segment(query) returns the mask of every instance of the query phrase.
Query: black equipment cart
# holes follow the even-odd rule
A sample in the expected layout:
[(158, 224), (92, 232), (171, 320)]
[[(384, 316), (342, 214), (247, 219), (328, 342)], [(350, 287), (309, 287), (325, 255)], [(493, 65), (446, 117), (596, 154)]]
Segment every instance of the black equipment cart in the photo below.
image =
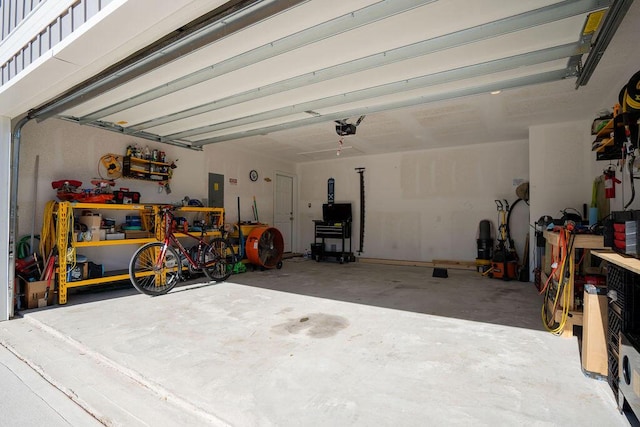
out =
[[(312, 256), (317, 262), (328, 257), (335, 257), (341, 264), (345, 262), (356, 261), (352, 252), (351, 235), (351, 227), (352, 219), (350, 203), (323, 204), (323, 220), (314, 220), (315, 232), (315, 241), (312, 247)], [(340, 242), (340, 247), (335, 244), (335, 250), (327, 250), (325, 239), (332, 239)], [(348, 252), (346, 249), (348, 243)]]

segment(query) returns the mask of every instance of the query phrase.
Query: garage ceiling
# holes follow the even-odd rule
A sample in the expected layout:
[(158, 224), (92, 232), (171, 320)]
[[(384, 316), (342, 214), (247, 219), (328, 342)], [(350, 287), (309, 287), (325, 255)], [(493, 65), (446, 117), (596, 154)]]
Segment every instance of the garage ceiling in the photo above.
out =
[[(282, 0), (278, 1), (236, 1), (232, 9), (207, 21), (200, 21), (174, 40), (150, 47), (149, 53), (124, 62), (115, 74), (102, 74), (35, 111), (37, 118), (56, 117), (198, 150), (211, 144), (226, 144), (291, 161), (371, 154), (527, 138), (530, 125), (596, 115), (595, 97), (618, 92), (621, 84), (608, 78), (576, 91), (576, 79), (586, 58), (602, 56), (603, 51), (592, 50), (604, 23), (614, 18), (609, 1), (495, 0), (469, 1)], [(335, 120), (353, 124), (364, 115), (355, 135), (339, 137)], [(622, 83), (635, 71), (622, 60), (623, 70), (611, 70)], [(606, 107), (616, 100), (609, 97), (603, 101)], [(623, 16), (630, 1), (616, 14)], [(628, 15), (638, 14), (633, 7)]]

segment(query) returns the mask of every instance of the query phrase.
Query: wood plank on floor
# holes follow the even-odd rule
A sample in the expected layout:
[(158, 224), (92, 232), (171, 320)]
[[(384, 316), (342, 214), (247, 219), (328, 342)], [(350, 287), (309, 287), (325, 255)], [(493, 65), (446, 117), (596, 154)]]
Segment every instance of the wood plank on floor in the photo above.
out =
[(422, 261), (398, 260), (371, 258), (366, 258), (360, 257), (357, 261), (365, 263), (390, 265), (407, 266), (416, 266), (436, 268), (446, 268), (467, 270), (471, 270), (475, 271), (477, 269), (475, 262), (467, 261), (444, 260)]

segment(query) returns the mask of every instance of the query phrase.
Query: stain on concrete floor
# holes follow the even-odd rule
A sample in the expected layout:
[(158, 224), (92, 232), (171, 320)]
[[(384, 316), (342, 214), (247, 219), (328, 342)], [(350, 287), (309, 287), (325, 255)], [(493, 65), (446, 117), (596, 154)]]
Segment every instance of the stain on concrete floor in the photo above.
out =
[(307, 336), (314, 338), (327, 338), (335, 335), (340, 331), (349, 327), (349, 321), (344, 317), (335, 315), (320, 313), (314, 313), (290, 319), (286, 322), (273, 326), (272, 331), (279, 335), (297, 334), (305, 332)]

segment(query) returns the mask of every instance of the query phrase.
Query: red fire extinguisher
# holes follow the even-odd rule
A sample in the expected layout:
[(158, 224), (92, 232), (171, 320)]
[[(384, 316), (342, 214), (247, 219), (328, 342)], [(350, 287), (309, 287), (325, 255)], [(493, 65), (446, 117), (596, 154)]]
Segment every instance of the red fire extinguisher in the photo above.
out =
[(621, 183), (621, 181), (616, 178), (614, 169), (609, 169), (604, 171), (605, 183), (605, 198), (610, 199), (615, 198), (615, 187), (616, 183)]

